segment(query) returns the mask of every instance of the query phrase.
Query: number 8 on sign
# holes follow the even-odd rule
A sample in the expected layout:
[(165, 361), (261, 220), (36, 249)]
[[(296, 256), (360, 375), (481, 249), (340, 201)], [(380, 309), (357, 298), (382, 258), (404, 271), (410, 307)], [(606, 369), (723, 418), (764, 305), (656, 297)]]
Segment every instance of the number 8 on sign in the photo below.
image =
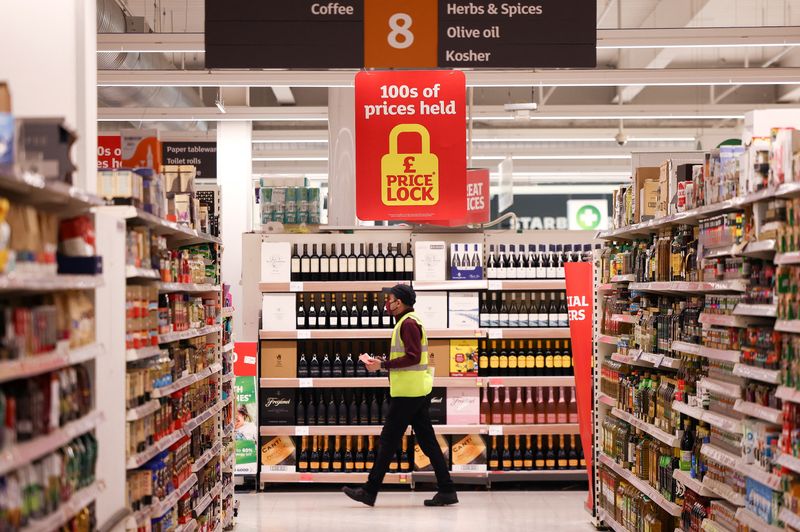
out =
[(411, 46), (414, 41), (414, 34), (409, 30), (413, 24), (413, 20), (411, 16), (405, 13), (396, 13), (389, 18), (389, 27), (392, 31), (389, 32), (387, 39), (390, 46), (397, 49), (405, 49)]

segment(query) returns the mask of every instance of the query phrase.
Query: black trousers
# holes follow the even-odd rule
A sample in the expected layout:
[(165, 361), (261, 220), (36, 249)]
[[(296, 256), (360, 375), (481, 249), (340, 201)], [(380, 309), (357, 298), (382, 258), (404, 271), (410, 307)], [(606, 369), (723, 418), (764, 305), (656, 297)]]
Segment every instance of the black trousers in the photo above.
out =
[(379, 490), (391, 462), (395, 457), (403, 436), (409, 425), (413, 428), (417, 442), (422, 450), (430, 460), (435, 472), (439, 491), (452, 494), (455, 490), (446, 461), (438, 444), (429, 414), (430, 396), (421, 397), (392, 397), (389, 410), (380, 438), (375, 463), (369, 474), (368, 480), (364, 488), (368, 492), (376, 494)]

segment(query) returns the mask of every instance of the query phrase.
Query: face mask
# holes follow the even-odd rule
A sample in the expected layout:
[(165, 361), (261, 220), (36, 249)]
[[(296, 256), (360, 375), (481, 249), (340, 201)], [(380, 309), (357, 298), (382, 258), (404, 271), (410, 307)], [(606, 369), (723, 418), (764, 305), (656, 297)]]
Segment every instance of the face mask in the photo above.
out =
[(385, 309), (386, 313), (391, 314), (392, 314), (391, 303), (389, 300), (386, 300), (385, 303)]

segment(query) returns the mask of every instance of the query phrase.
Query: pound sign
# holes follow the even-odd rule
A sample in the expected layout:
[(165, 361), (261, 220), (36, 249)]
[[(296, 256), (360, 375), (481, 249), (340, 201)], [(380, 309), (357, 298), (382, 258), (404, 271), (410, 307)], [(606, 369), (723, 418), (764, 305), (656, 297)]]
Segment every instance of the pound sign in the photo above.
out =
[(413, 156), (408, 156), (403, 160), (404, 172), (407, 174), (411, 173), (415, 173), (416, 171), (413, 167), (413, 165), (415, 161), (415, 157)]

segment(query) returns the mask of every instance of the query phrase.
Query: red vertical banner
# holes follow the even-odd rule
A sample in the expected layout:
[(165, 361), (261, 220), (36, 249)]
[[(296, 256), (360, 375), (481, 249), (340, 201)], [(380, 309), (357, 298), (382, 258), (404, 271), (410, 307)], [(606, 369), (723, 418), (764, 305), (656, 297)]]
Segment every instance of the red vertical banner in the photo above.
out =
[(579, 262), (577, 263), (565, 263), (566, 290), (568, 305), (570, 333), (572, 346), (575, 381), (576, 397), (578, 408), (580, 435), (587, 467), (589, 482), (589, 495), (588, 506), (593, 507), (593, 478), (592, 473), (593, 425), (592, 421), (593, 399), (592, 363), (593, 353), (593, 264)]
[(258, 377), (258, 343), (254, 342), (235, 342), (234, 372), (237, 377)]

